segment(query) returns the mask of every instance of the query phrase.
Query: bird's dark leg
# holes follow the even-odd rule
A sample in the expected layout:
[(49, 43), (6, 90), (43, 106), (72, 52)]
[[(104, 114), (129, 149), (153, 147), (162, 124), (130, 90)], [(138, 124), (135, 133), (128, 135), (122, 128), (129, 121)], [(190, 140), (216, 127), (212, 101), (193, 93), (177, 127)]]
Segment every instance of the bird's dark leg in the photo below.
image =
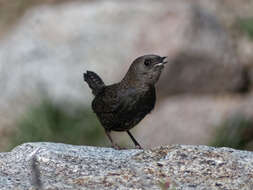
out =
[(138, 149), (142, 149), (142, 147), (140, 145), (135, 139), (132, 135), (128, 129), (127, 132), (130, 137), (134, 143), (136, 148)]
[(110, 136), (110, 131), (106, 130), (105, 131), (105, 132), (111, 143), (113, 147), (114, 148), (118, 150), (120, 150), (120, 147), (115, 143), (114, 142), (112, 139), (111, 134)]

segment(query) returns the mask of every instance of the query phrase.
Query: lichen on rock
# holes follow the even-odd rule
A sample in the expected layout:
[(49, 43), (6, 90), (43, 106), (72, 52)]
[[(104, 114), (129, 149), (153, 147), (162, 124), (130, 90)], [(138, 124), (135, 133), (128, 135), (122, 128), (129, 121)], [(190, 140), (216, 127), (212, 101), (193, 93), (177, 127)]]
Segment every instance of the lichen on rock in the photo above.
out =
[(140, 150), (133, 149), (125, 150), (117, 150), (110, 148), (83, 146), (76, 146), (57, 143), (40, 143), (28, 143), (18, 146), (10, 152), (0, 154), (0, 189), (87, 189), (161, 189), (161, 184), (166, 184), (171, 188), (183, 190), (194, 189), (202, 190), (207, 189), (253, 189), (253, 152), (241, 151), (228, 148), (216, 148), (205, 146), (181, 145), (174, 145), (159, 147), (154, 149)]

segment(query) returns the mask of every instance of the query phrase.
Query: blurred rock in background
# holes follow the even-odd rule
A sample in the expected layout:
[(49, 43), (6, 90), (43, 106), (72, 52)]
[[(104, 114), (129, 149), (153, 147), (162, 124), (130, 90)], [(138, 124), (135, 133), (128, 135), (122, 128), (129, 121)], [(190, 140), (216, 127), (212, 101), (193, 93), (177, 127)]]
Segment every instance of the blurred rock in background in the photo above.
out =
[[(45, 91), (53, 103), (67, 102), (75, 106), (89, 106), (92, 99), (91, 93), (82, 78), (82, 73), (87, 70), (94, 70), (109, 84), (121, 80), (134, 58), (143, 54), (153, 53), (168, 56), (169, 62), (158, 84), (158, 103), (153, 113), (149, 115), (134, 129), (136, 136), (145, 147), (151, 147), (171, 143), (198, 144), (208, 144), (212, 139), (217, 127), (231, 114), (239, 110), (248, 114), (253, 114), (252, 100), (253, 60), (253, 42), (251, 36), (251, 27), (253, 3), (246, 1), (207, 0), (203, 1), (146, 1), (136, 0), (129, 2), (112, 0), (92, 1), (64, 1), (56, 0), (38, 1), (24, 0), (14, 3), (6, 0), (0, 2), (0, 16), (1, 35), (0, 42), (0, 132), (1, 139), (0, 148), (2, 151), (9, 143), (9, 136), (13, 135), (18, 126), (16, 121), (33, 105), (39, 103)], [(120, 142), (122, 134), (115, 133)], [(68, 105), (61, 108), (68, 110)]]

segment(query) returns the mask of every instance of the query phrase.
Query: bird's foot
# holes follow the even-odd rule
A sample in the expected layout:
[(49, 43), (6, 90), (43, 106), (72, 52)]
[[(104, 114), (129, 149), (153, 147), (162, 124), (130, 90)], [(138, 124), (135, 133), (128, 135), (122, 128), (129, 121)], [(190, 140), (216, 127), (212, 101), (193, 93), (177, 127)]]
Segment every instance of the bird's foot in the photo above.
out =
[(144, 149), (139, 145), (135, 145), (135, 148), (138, 149)]
[(113, 144), (112, 147), (113, 148), (117, 150), (121, 150), (122, 149), (119, 145), (115, 144)]

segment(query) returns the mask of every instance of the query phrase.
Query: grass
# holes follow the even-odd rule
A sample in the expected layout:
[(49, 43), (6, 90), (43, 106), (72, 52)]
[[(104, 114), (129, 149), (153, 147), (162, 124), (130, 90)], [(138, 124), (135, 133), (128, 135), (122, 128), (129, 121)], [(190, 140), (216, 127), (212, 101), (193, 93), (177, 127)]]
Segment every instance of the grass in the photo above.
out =
[(217, 130), (214, 139), (211, 143), (210, 145), (212, 146), (219, 147), (228, 147), (237, 149), (241, 149), (252, 150), (253, 148), (248, 146), (253, 140), (253, 122), (252, 118), (248, 118), (243, 115), (239, 114), (235, 115), (231, 117), (222, 122), (220, 126), (217, 127)]
[[(25, 142), (35, 142), (39, 141), (56, 142), (66, 143), (70, 144), (79, 145), (90, 145), (97, 146), (108, 145), (108, 141), (105, 136), (104, 129), (100, 126), (99, 122), (94, 114), (91, 109), (85, 107), (83, 108), (74, 108), (68, 105), (61, 105), (53, 103), (50, 99), (43, 99), (40, 104), (35, 106), (31, 106), (28, 110), (17, 122), (17, 127), (18, 129), (14, 135), (10, 139), (10, 149)], [(66, 111), (62, 107), (68, 108), (70, 111)]]
[(253, 17), (249, 17), (251, 18), (242, 18), (238, 20), (238, 22), (240, 29), (244, 32), (249, 36), (252, 41), (253, 39)]

